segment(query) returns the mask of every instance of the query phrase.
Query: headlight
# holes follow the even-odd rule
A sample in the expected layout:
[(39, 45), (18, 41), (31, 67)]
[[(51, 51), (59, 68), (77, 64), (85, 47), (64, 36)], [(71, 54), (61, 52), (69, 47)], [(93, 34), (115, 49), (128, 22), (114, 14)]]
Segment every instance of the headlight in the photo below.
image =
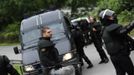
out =
[(72, 53), (68, 53), (63, 56), (63, 61), (65, 61), (70, 59), (74, 56), (73, 55)]
[(36, 69), (31, 65), (26, 65), (28, 66), (24, 66), (25, 71), (32, 71)]

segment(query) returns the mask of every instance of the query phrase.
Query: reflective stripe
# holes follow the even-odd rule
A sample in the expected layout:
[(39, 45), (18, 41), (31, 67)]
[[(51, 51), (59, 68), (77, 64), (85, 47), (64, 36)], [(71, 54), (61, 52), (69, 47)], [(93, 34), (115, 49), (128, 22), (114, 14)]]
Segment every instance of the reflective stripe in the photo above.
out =
[(40, 19), (39, 17), (40, 20), (41, 25), (42, 23), (42, 19), (40, 14)]
[(102, 20), (104, 18), (106, 13), (108, 10), (109, 9), (106, 9), (103, 14), (102, 16)]
[(58, 12), (59, 16), (59, 19), (61, 19), (61, 14), (62, 13)]
[(36, 19), (37, 27), (39, 24), (38, 17), (37, 15)]

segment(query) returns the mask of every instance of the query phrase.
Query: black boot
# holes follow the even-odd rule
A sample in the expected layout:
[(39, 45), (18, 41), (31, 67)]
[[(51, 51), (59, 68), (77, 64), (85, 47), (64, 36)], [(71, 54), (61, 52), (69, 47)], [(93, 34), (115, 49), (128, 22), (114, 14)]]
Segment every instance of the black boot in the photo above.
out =
[(93, 66), (93, 64), (92, 63), (88, 65), (87, 69), (94, 67)]
[(109, 61), (109, 59), (107, 58), (105, 58), (99, 62), (99, 64), (106, 63), (110, 62)]
[(85, 63), (81, 62), (81, 66), (85, 65), (83, 64)]

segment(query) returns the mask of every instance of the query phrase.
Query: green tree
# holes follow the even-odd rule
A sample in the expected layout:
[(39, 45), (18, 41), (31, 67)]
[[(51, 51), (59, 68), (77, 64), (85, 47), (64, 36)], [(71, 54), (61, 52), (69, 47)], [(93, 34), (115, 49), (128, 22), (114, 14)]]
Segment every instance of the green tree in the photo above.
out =
[(94, 5), (95, 7), (98, 0), (70, 0), (70, 5), (72, 12), (73, 14), (73, 12), (77, 12), (77, 8), (82, 7), (87, 8), (88, 10), (89, 6), (91, 9)]
[(15, 17), (17, 13), (16, 10), (17, 12), (17, 5), (15, 1), (16, 0), (0, 0), (0, 29), (4, 27), (3, 23), (4, 25), (5, 23), (5, 25), (14, 21), (15, 19), (16, 21), (16, 17)]

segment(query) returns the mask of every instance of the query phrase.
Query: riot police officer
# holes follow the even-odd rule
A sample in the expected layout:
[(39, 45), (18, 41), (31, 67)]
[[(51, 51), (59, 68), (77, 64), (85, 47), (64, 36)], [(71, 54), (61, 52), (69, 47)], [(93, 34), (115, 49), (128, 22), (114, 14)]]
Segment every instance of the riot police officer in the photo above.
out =
[(52, 30), (48, 27), (43, 27), (41, 31), (42, 32), (42, 36), (39, 41), (38, 44), (38, 46), (39, 50), (38, 48), (39, 57), (41, 62), (44, 67), (44, 73), (45, 75), (49, 75), (51, 73), (49, 73), (51, 69), (52, 66), (55, 66), (56, 70), (57, 69), (61, 67), (61, 65), (59, 65), (59, 61), (60, 62), (58, 57), (59, 55), (58, 50), (54, 47), (54, 43), (50, 40), (52, 36)]
[(87, 20), (81, 20), (79, 23), (79, 25), (83, 33), (86, 46), (87, 45), (92, 43), (92, 42), (89, 36), (89, 24)]
[(101, 11), (99, 15), (101, 23), (104, 25), (103, 37), (105, 45), (106, 45), (106, 49), (108, 53), (110, 56), (112, 62), (116, 70), (117, 75), (125, 75), (127, 73), (129, 75), (134, 75), (134, 67), (132, 62), (129, 56), (130, 54), (130, 49), (128, 45), (128, 41), (129, 42), (127, 38), (131, 38), (126, 34), (129, 33), (134, 27), (134, 22), (131, 24), (125, 27), (123, 27), (116, 22), (118, 22), (117, 17), (114, 11), (107, 9), (102, 11)]
[(10, 61), (7, 56), (3, 55), (4, 56), (0, 55), (0, 75), (9, 75), (7, 74), (14, 75), (21, 75), (17, 72), (16, 68), (15, 70), (14, 68), (10, 63)]
[(102, 47), (102, 37), (101, 39), (102, 35), (101, 37), (102, 33), (101, 35), (102, 29), (102, 27), (100, 23), (95, 21), (97, 20), (96, 19), (90, 16), (89, 18), (90, 24), (89, 22), (90, 27), (89, 25), (90, 33), (90, 34), (92, 41), (93, 42), (96, 49), (99, 54), (99, 55), (101, 59), (102, 60), (98, 63), (100, 64), (104, 63), (108, 63), (109, 60), (107, 56), (106, 57), (106, 53), (105, 53), (103, 48)]
[(82, 63), (81, 65), (83, 65), (83, 59), (82, 61), (83, 58), (87, 63), (88, 65), (87, 69), (93, 67), (93, 65), (84, 52), (84, 49), (83, 48), (85, 44), (84, 38), (81, 32), (79, 27), (78, 26), (77, 24), (76, 27), (75, 25), (72, 31), (72, 34), (74, 39), (75, 45), (76, 43), (76, 48), (80, 58), (80, 62)]

